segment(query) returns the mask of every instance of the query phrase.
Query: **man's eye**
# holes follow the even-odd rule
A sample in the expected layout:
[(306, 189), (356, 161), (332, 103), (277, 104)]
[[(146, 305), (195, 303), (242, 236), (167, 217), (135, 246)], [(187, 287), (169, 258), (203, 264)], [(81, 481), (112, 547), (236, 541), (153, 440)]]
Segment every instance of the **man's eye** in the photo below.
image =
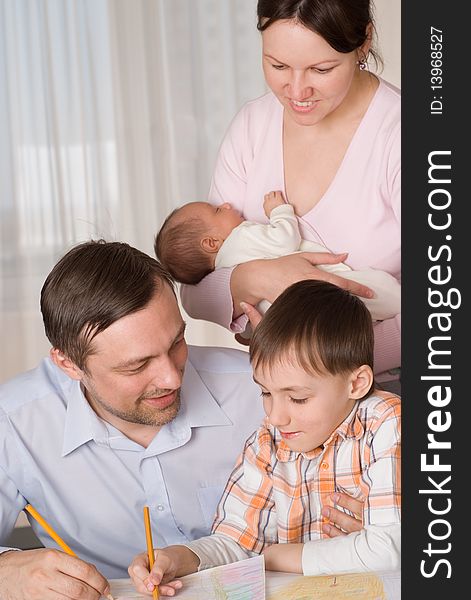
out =
[(133, 369), (127, 370), (125, 373), (129, 375), (133, 375), (134, 374), (139, 373), (145, 369), (146, 364), (142, 364), (144, 365), (140, 365), (140, 366)]

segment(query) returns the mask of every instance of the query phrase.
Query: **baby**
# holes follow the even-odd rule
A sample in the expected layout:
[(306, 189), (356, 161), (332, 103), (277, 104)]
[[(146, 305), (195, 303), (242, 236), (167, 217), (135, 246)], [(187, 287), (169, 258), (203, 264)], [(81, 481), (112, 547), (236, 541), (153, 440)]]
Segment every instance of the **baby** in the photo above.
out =
[[(157, 258), (178, 282), (195, 285), (216, 268), (231, 267), (250, 260), (275, 258), (296, 252), (329, 252), (325, 247), (317, 243), (301, 239), (297, 220), (292, 206), (286, 203), (280, 190), (265, 194), (264, 205), (265, 213), (269, 219), (269, 224), (247, 221), (228, 203), (216, 206), (206, 202), (191, 202), (173, 211), (166, 219), (156, 237), (154, 247)], [(383, 320), (393, 317), (401, 311), (401, 286), (394, 277), (384, 271), (373, 269), (353, 270), (344, 263), (317, 265), (319, 269), (337, 274), (342, 277), (356, 281), (369, 287), (375, 292), (375, 299), (361, 298), (371, 313), (373, 320)], [(262, 314), (271, 305), (265, 299), (257, 306)]]

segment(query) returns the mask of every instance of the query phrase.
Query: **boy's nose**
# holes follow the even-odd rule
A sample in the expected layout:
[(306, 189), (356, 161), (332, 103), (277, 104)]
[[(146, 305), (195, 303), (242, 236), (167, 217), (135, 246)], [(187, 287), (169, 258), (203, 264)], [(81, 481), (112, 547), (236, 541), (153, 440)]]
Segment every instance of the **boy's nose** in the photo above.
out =
[(265, 407), (266, 413), (270, 422), (274, 427), (279, 428), (288, 426), (290, 422), (290, 418), (282, 408), (274, 403), (272, 403), (271, 407)]

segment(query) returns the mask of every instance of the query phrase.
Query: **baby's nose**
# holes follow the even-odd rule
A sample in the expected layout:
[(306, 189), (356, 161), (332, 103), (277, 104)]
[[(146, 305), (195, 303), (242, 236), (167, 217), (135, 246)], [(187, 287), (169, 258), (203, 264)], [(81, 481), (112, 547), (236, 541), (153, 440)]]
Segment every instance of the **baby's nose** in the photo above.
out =
[(228, 209), (232, 208), (231, 204), (227, 202), (226, 202), (222, 204), (222, 208), (227, 209)]

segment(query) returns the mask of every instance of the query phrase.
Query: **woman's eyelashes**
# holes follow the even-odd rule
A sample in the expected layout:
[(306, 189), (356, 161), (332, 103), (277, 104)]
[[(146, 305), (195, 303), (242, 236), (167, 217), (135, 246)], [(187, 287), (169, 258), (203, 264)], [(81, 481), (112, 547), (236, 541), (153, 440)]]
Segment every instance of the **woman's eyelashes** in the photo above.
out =
[(311, 67), (311, 70), (317, 72), (315, 73), (324, 74), (331, 72), (333, 69), (333, 67), (327, 68), (322, 69), (314, 67)]
[[(324, 74), (328, 73), (332, 71), (334, 67), (327, 68), (309, 67), (310, 70), (320, 74)], [(286, 65), (280, 64), (273, 64), (272, 62), (272, 67), (277, 70), (284, 70), (288, 68), (290, 68)]]

